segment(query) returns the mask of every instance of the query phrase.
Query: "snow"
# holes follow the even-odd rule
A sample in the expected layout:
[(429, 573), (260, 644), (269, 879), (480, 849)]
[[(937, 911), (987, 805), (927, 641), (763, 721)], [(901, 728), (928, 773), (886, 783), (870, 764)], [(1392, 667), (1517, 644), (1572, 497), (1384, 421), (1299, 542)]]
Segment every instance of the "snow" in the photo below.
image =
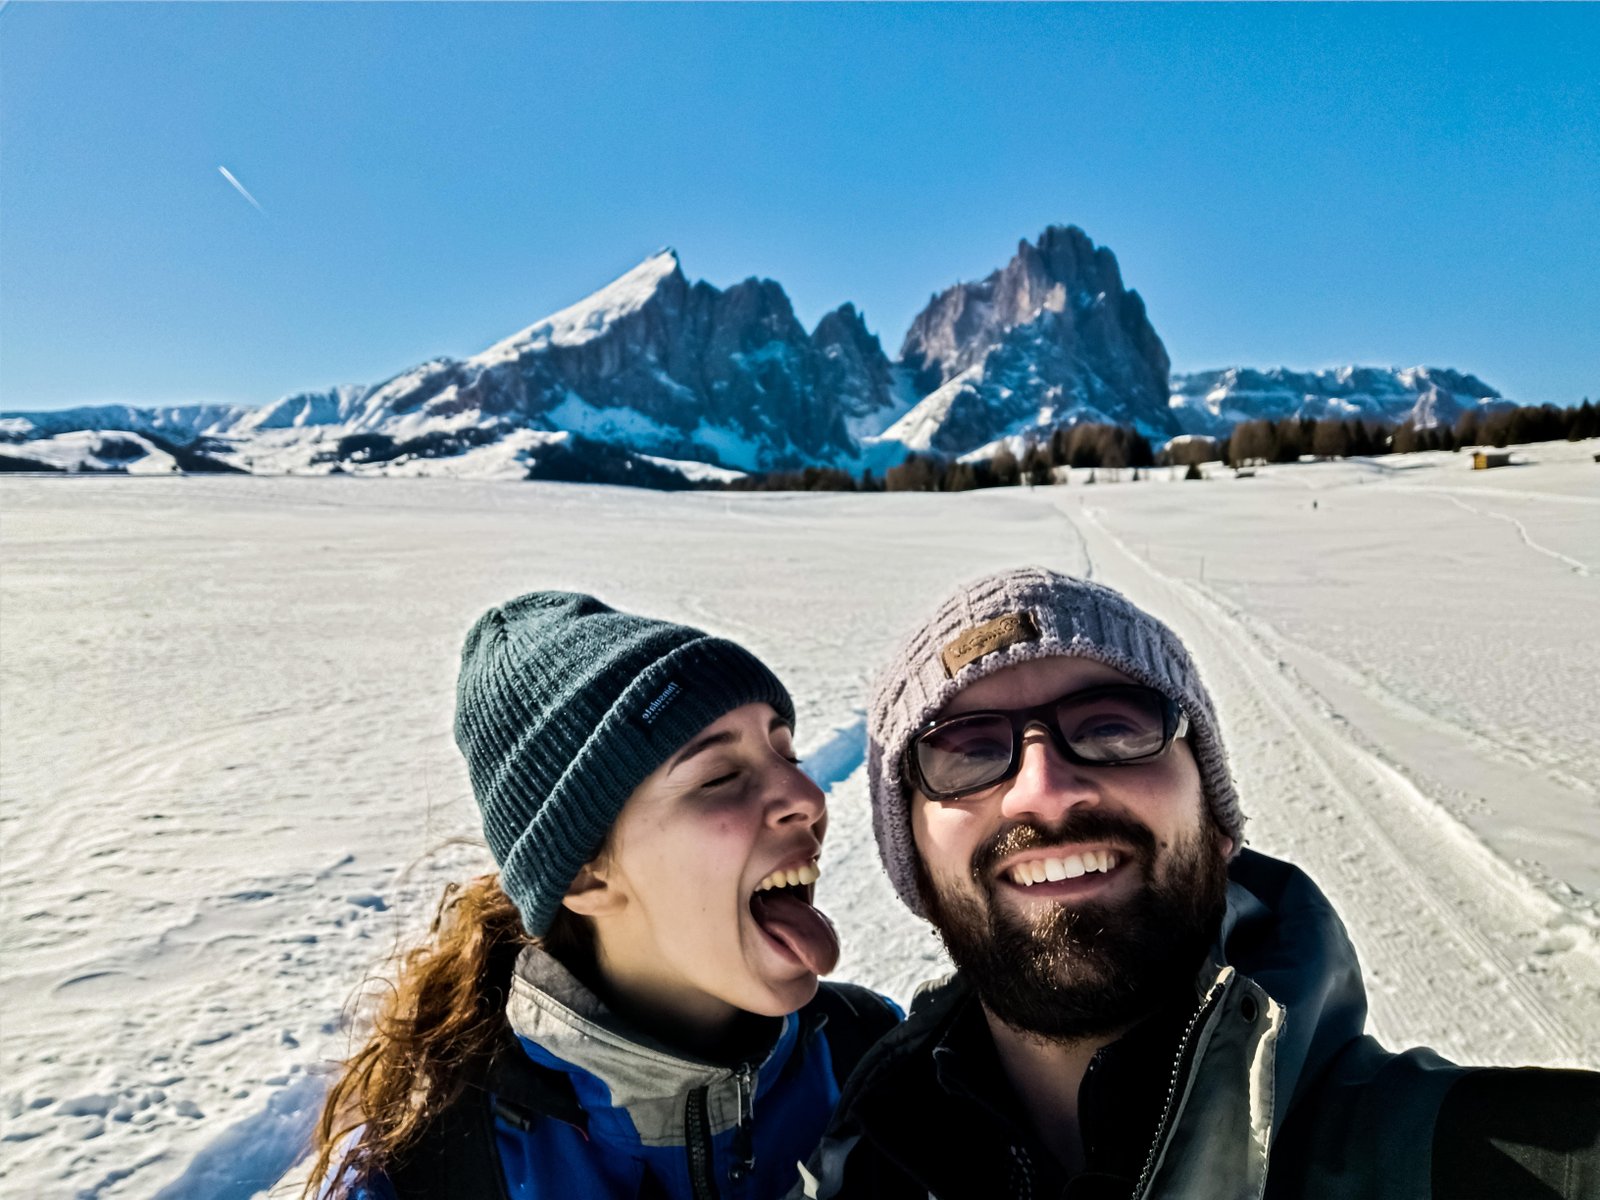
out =
[(195, 437), (225, 434), (238, 424), (252, 417), (258, 410), (251, 407), (221, 404), (202, 404), (140, 408), (113, 404), (33, 412), (11, 412), (0, 414), (0, 437), (19, 437), (48, 436), (76, 431), (113, 430), (149, 431), (189, 440)]
[(641, 454), (640, 458), (655, 464), (678, 472), (691, 482), (711, 482), (728, 483), (747, 477), (745, 472), (723, 468), (693, 460), (684, 460)]
[(576, 347), (598, 336), (618, 320), (640, 309), (656, 292), (662, 282), (679, 270), (679, 262), (673, 249), (663, 249), (608, 285), (578, 303), (547, 317), (468, 360), (470, 365), (491, 366), (515, 360), (527, 352), (553, 346)]
[(1470, 374), (1434, 367), (1384, 368), (1350, 365), (1307, 371), (1281, 368), (1262, 369), (1238, 367), (1171, 375), (1168, 409), (1185, 430), (1224, 436), (1235, 422), (1292, 415), (1317, 418), (1358, 417), (1395, 422), (1410, 418), (1419, 428), (1431, 427), (1441, 420), (1452, 424), (1459, 409), (1487, 409), (1505, 403), (1497, 391)]
[(572, 435), (566, 431), (545, 431), (516, 428), (494, 442), (465, 450), (460, 454), (442, 457), (424, 457), (402, 456), (391, 461), (345, 468), (348, 473), (361, 477), (414, 478), (518, 481), (527, 477), (529, 451), (568, 440)]
[[(72, 431), (16, 445), (0, 444), (0, 452), (8, 451), (64, 471), (77, 472), (125, 471), (132, 475), (169, 475), (178, 471), (176, 461), (140, 434), (129, 432)], [(107, 444), (119, 444), (133, 451), (131, 455), (105, 453)]]
[(567, 396), (546, 415), (546, 419), (558, 428), (598, 440), (637, 446), (653, 447), (682, 442), (682, 434), (655, 421), (634, 409), (626, 407), (598, 408), (571, 391)]
[(897, 365), (890, 368), (890, 383), (887, 403), (862, 415), (845, 417), (845, 424), (851, 438), (861, 444), (881, 434), (913, 408), (920, 398), (916, 390), (913, 371)]
[(1600, 1058), (1600, 775), (1591, 750), (1600, 718), (1600, 649), (1589, 635), (1600, 578), (1600, 443), (1518, 447), (1526, 466), (1472, 473), (1463, 454), (1267, 467), (1245, 480), (1216, 469), (1205, 484), (1159, 469), (1146, 482), (1107, 482), (954, 494), (654, 493), (595, 487), (437, 479), (13, 477), (0, 479), (0, 828), (4, 836), (0, 1191), (20, 1196), (242, 1200), (261, 1193), (302, 1141), (329, 1063), (349, 1048), (346, 1000), (423, 921), (444, 882), (484, 869), (474, 809), (449, 726), (459, 638), (484, 606), (535, 586), (586, 588), (619, 605), (699, 624), (748, 643), (795, 689), (801, 749), (833, 806), (819, 895), (845, 941), (839, 974), (905, 998), (946, 964), (935, 937), (896, 902), (876, 861), (861, 765), (868, 679), (904, 631), (960, 578), (1028, 561), (1093, 575), (1157, 611), (1190, 641), (1220, 708), (1256, 848), (1300, 862), (1330, 893), (1362, 953), (1378, 1036), (1470, 1061), (1591, 1064)]
[(983, 372), (981, 363), (959, 373), (924, 397), (902, 416), (891, 424), (874, 440), (880, 443), (898, 442), (908, 451), (926, 452), (947, 416), (954, 401), (970, 383), (974, 385), (981, 380)]
[(357, 404), (363, 400), (369, 389), (363, 385), (342, 385), (321, 393), (305, 392), (292, 394), (248, 413), (233, 424), (228, 432), (235, 436), (258, 430), (284, 428), (293, 428), (337, 425), (349, 419)]
[(706, 449), (727, 467), (747, 471), (759, 470), (762, 466), (762, 446), (758, 441), (735, 429), (708, 423), (702, 418), (689, 436), (691, 442)]

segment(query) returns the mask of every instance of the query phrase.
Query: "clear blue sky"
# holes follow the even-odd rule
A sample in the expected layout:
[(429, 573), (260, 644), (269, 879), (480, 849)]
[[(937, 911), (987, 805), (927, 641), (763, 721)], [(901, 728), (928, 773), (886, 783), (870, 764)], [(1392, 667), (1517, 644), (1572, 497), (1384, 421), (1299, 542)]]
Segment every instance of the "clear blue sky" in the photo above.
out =
[[(1435, 364), (1473, 371), (1517, 400), (1571, 402), (1600, 388), (1600, 5), (1083, 6), (83, 4), (14, 0), (0, 12), (0, 408), (97, 403), (265, 402), (289, 391), (380, 379), (435, 354), (466, 356), (594, 290), (664, 244), (677, 247), (687, 274), (723, 286), (754, 274), (780, 280), (807, 326), (845, 299), (857, 303), (891, 355), (933, 290), (990, 272), (1049, 223), (1076, 223), (1116, 253), (1180, 371), (1227, 365)], [(218, 174), (225, 165), (266, 210), (257, 211)]]

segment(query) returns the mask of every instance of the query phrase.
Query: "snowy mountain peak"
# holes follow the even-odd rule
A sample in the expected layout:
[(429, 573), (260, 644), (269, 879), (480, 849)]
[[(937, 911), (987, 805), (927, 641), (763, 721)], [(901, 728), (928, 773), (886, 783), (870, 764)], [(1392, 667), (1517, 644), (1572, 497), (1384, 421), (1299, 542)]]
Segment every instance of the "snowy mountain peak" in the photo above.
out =
[(1500, 393), (1473, 375), (1439, 367), (1383, 368), (1349, 365), (1305, 372), (1282, 368), (1264, 370), (1242, 367), (1172, 375), (1169, 407), (1184, 431), (1223, 436), (1239, 421), (1295, 417), (1378, 420), (1393, 423), (1408, 421), (1420, 429), (1454, 422), (1462, 411), (1492, 407), (1506, 403)]
[[(1373, 417), (1423, 428), (1504, 400), (1475, 376), (1436, 367), (1380, 368), (1349, 366), (1313, 372), (1235, 368), (1176, 376), (1138, 293), (1125, 286), (1115, 254), (1073, 225), (1052, 225), (984, 278), (938, 292), (910, 326), (899, 362), (890, 359), (855, 304), (843, 303), (806, 332), (779, 282), (754, 276), (725, 288), (687, 280), (675, 250), (662, 248), (604, 287), (467, 359), (432, 358), (376, 383), (294, 393), (262, 408), (83, 409), (64, 412), (0, 414), (0, 445), (37, 444), (12, 459), (128, 471), (140, 446), (160, 469), (516, 475), (532, 471), (562, 438), (608, 445), (607, 453), (738, 470), (790, 469), (813, 465), (882, 469), (918, 451), (959, 457), (1084, 421), (1131, 425), (1148, 436), (1223, 435), (1238, 421), (1289, 416)], [(71, 438), (82, 431), (126, 432), (133, 440)], [(639, 459), (633, 480), (661, 470)], [(58, 452), (41, 443), (66, 437)]]
[(980, 281), (959, 284), (935, 296), (913, 322), (902, 349), (902, 362), (929, 404), (915, 416), (919, 442), (941, 453), (959, 454), (1000, 437), (1040, 433), (1081, 420), (1131, 424), (1149, 433), (1178, 433), (1167, 405), (1168, 357), (1137, 293), (1125, 288), (1115, 255), (1075, 226), (1049, 226), (1034, 243), (1022, 240), (1012, 260)]
[(654, 297), (666, 281), (676, 278), (681, 284), (683, 277), (676, 251), (668, 247), (657, 252), (623, 275), (579, 302), (546, 317), (468, 360), (469, 365), (487, 367), (514, 360), (526, 353), (554, 346), (579, 346), (603, 334), (619, 320), (638, 311)]

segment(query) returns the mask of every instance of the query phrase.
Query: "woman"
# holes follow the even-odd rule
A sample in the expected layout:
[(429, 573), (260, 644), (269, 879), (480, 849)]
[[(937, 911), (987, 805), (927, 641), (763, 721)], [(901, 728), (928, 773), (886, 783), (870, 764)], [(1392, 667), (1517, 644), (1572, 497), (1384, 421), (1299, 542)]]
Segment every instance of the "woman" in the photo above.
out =
[(429, 943), (408, 954), (369, 1035), (330, 1092), (319, 1126), (309, 1195), (385, 1200), (425, 1197), (736, 1196), (756, 1200), (785, 1194), (821, 1134), (844, 1074), (867, 1045), (899, 1017), (893, 1004), (863, 989), (818, 983), (840, 952), (830, 922), (810, 904), (826, 822), (824, 798), (793, 757), (793, 702), (775, 675), (740, 646), (697, 630), (617, 612), (588, 596), (542, 591), (488, 611), (468, 633), (458, 681), (456, 731), (499, 873), (447, 891)]

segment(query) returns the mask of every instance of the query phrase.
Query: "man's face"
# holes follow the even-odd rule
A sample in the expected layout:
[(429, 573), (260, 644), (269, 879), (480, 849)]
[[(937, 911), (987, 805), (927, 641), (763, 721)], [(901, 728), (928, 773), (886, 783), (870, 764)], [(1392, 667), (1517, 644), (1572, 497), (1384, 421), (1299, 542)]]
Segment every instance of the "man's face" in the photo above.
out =
[[(1222, 912), (1231, 842), (1217, 830), (1203, 801), (1199, 771), (1187, 741), (1178, 740), (1158, 759), (1131, 766), (1083, 767), (1064, 760), (1041, 728), (1029, 727), (1017, 775), (953, 801), (912, 794), (912, 816), (922, 900), (956, 963), (973, 982), (987, 1008), (1007, 1025), (1055, 1039), (1095, 1036), (1126, 1027), (1190, 985)], [(1082, 658), (1049, 658), (1007, 667), (961, 691), (940, 714), (941, 718), (978, 710), (1027, 708), (1082, 689), (1132, 680), (1112, 668)], [(1060, 878), (1028, 883), (1040, 871)]]

